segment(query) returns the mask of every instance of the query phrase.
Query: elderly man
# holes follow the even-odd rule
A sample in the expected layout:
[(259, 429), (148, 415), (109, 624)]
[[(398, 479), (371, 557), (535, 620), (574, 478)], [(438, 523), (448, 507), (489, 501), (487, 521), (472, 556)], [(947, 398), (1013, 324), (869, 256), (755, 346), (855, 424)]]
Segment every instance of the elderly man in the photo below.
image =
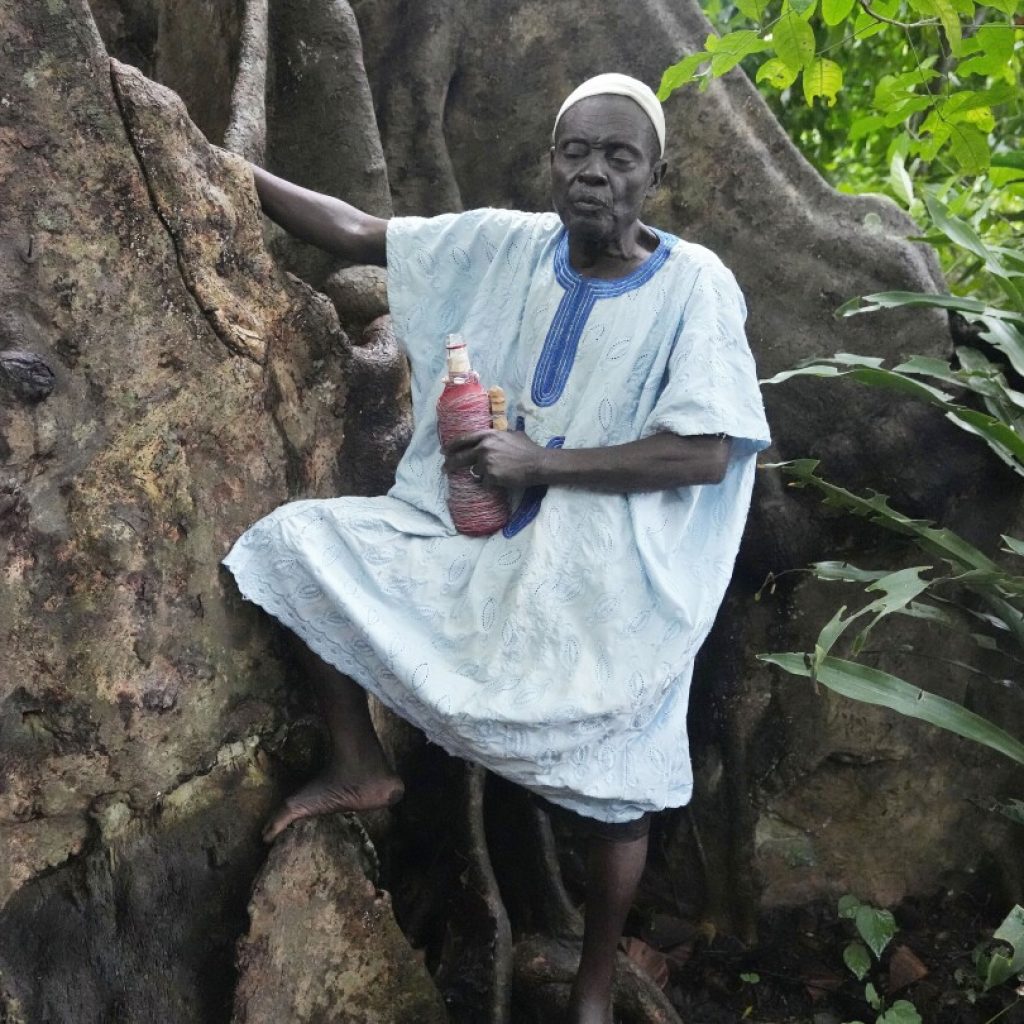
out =
[[(431, 218), (381, 219), (253, 169), (265, 213), (294, 235), (353, 261), (387, 266), (390, 305), (396, 332), (411, 361), (415, 431), (388, 496), (293, 502), (247, 530), (226, 560), (243, 592), (300, 636), (334, 743), (334, 758), (323, 773), (294, 795), (267, 827), (268, 841), (298, 817), (385, 806), (401, 798), (402, 784), (385, 762), (367, 712), (366, 689), (453, 754), (473, 760), (576, 814), (588, 827), (590, 846), (583, 954), (571, 1001), (571, 1021), (607, 1022), (617, 940), (644, 865), (650, 812), (687, 803), (692, 790), (685, 717), (694, 657), (708, 632), (729, 579), (748, 508), (756, 452), (769, 442), (753, 364), (743, 333), (744, 302), (731, 274), (710, 251), (642, 224), (639, 213), (664, 176), (664, 118), (648, 87), (623, 75), (601, 75), (571, 93), (556, 118), (550, 160), (554, 214), (485, 209)], [(477, 432), (439, 451), (435, 416), (449, 331), (463, 334), (481, 380), (506, 389), (514, 430)], [(490, 486), (507, 490), (513, 511), (507, 527), (487, 539), (456, 534), (445, 503), (444, 473), (467, 467)]]

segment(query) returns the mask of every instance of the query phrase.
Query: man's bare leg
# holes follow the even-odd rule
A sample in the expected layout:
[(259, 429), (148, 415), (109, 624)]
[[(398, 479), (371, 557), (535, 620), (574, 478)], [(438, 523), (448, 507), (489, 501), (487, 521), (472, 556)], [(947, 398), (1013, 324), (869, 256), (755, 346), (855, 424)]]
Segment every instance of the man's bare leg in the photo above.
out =
[(627, 914), (632, 904), (646, 861), (648, 838), (646, 834), (634, 840), (618, 841), (594, 836), (589, 841), (584, 936), (580, 965), (572, 990), (567, 1024), (612, 1024), (611, 999), (618, 945)]
[(389, 806), (399, 800), (404, 792), (403, 783), (388, 765), (369, 716), (366, 693), (358, 684), (344, 676), (303, 645), (299, 645), (301, 663), (314, 689), (331, 737), (332, 751), (329, 762), (322, 772), (286, 800), (284, 805), (268, 823), (262, 836), (269, 843), (292, 822), (302, 818), (341, 811), (366, 811)]

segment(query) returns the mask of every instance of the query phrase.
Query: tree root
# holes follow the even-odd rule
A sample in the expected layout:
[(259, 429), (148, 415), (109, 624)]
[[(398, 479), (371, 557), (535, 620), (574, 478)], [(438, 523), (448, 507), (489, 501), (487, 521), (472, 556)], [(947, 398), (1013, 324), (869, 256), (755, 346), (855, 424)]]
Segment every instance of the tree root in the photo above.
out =
[[(559, 1019), (568, 1006), (570, 987), (578, 967), (580, 952), (578, 943), (539, 937), (530, 937), (519, 942), (515, 947), (513, 989), (518, 1021), (546, 1024)], [(613, 995), (613, 1004), (616, 1024), (682, 1024), (681, 1019), (665, 996), (650, 979), (624, 956), (619, 955)]]
[(230, 119), (224, 134), (224, 147), (256, 164), (263, 164), (266, 147), (266, 93), (268, 34), (268, 0), (246, 0), (237, 67), (230, 103)]

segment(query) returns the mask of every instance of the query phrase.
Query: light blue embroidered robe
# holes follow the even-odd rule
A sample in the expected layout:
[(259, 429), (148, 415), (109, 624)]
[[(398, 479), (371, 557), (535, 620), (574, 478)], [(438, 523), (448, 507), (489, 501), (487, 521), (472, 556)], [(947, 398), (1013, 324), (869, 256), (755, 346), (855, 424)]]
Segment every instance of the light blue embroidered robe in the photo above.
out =
[[(243, 593), (292, 629), (312, 648), (451, 753), (475, 761), (571, 810), (614, 823), (688, 801), (693, 787), (685, 722), (692, 667), (728, 584), (747, 513), (756, 453), (770, 442), (752, 359), (744, 337), (745, 302), (731, 274), (709, 250), (662, 233), (657, 250), (633, 273), (614, 282), (582, 278), (568, 264), (566, 235), (556, 215), (480, 209), (463, 214), (391, 220), (387, 236), (389, 299), (396, 332), (411, 361), (415, 431), (388, 496), (293, 501), (246, 531), (225, 560)], [(735, 439), (724, 482), (651, 493), (606, 494), (559, 486), (512, 494), (513, 517), (504, 531), (485, 539), (458, 536), (450, 525), (434, 409), (442, 386), (445, 336), (460, 331), (485, 386), (501, 384), (508, 395), (510, 422), (541, 444), (575, 448), (621, 444), (664, 430), (686, 435), (726, 433)]]

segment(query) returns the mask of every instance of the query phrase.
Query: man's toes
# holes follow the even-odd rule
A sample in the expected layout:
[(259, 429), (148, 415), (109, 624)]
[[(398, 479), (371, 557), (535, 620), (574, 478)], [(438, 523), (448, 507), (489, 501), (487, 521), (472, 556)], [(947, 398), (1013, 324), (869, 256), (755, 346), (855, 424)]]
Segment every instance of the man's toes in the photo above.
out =
[(263, 841), (268, 844), (273, 843), (277, 836), (302, 815), (285, 805), (266, 825), (262, 834)]

